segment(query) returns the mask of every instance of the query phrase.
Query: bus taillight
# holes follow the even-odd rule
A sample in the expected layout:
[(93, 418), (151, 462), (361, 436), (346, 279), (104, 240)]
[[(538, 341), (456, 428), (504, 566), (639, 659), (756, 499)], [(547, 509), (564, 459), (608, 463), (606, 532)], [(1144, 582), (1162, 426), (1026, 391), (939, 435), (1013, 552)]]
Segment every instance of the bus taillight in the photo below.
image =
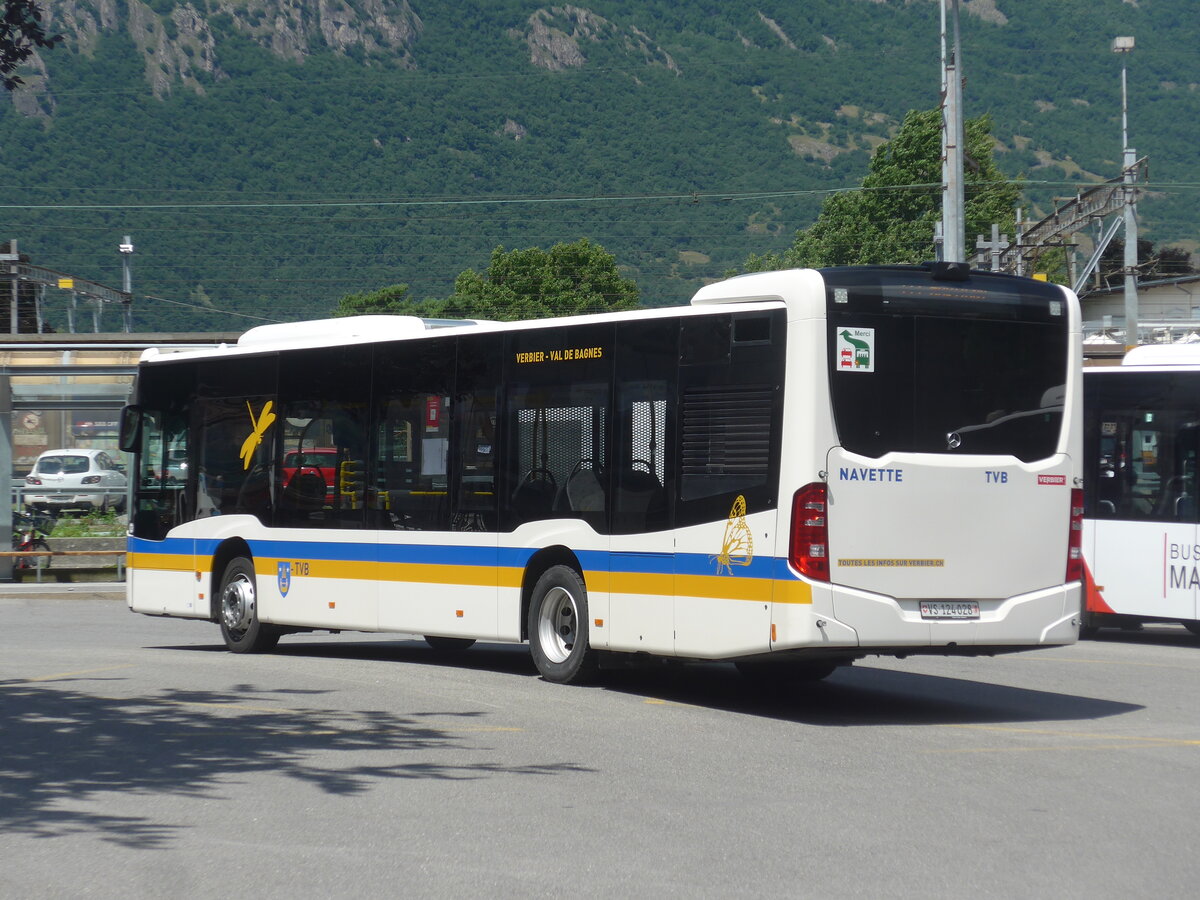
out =
[(1083, 562), (1082, 537), (1084, 510), (1083, 489), (1072, 489), (1070, 496), (1070, 527), (1068, 543), (1068, 555), (1065, 581), (1069, 583), (1083, 580)]
[(808, 578), (819, 581), (829, 581), (827, 506), (826, 499), (827, 493), (825, 483), (810, 483), (796, 492), (793, 501), (790, 538), (789, 559), (794, 568)]

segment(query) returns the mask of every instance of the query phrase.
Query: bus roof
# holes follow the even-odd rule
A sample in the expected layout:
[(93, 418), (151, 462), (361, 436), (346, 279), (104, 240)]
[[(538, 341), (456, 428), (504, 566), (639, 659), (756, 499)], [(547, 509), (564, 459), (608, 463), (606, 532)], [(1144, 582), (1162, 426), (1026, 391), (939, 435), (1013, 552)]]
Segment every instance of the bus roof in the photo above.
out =
[(1126, 353), (1122, 361), (1121, 366), (1200, 366), (1200, 342), (1187, 343), (1159, 344), (1137, 346)]
[[(211, 348), (174, 351), (164, 348), (150, 348), (142, 352), (140, 362), (211, 358), (233, 354), (244, 355), (269, 351), (314, 348), (419, 338), (440, 333), (450, 334), (496, 332), (554, 327), (569, 323), (586, 324), (635, 319), (648, 319), (711, 314), (717, 312), (720, 305), (734, 304), (778, 306), (785, 298), (778, 294), (731, 291), (723, 297), (715, 296), (693, 301), (695, 306), (656, 307), (625, 311), (508, 322), (484, 320), (429, 319), (410, 316), (370, 315), (274, 324), (255, 327), (244, 333), (235, 345), (224, 344)], [(800, 295), (794, 280), (788, 290), (793, 299)], [(776, 276), (782, 273), (763, 273)]]

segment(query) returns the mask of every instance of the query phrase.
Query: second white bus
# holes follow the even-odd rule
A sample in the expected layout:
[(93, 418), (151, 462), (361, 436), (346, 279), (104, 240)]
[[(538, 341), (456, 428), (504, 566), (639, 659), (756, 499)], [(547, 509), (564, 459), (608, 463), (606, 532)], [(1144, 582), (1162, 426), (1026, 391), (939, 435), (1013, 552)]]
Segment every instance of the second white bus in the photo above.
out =
[(1140, 626), (1144, 622), (1178, 622), (1200, 635), (1200, 415), (1200, 346), (1182, 344), (1140, 346), (1128, 352), (1120, 366), (1085, 368), (1085, 474), (1087, 489), (1085, 528), (1085, 557), (1089, 565), (1084, 628)]

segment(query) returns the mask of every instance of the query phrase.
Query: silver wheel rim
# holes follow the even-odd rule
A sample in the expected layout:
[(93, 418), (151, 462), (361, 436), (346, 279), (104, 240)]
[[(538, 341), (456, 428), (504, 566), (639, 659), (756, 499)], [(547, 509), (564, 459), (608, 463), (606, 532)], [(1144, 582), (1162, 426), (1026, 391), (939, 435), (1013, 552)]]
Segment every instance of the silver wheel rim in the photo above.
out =
[(226, 585), (222, 594), (221, 603), (223, 621), (227, 629), (233, 633), (242, 633), (248, 628), (253, 619), (255, 608), (255, 591), (253, 583), (245, 574), (239, 573)]
[(542, 598), (538, 618), (538, 637), (541, 648), (549, 661), (560, 664), (566, 661), (573, 652), (579, 631), (577, 599), (565, 588), (555, 586)]

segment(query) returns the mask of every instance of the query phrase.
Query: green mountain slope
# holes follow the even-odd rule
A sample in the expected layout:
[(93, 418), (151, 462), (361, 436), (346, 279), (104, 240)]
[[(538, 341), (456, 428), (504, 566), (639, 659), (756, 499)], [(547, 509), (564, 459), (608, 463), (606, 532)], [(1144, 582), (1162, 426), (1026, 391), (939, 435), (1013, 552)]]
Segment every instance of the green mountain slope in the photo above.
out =
[[(65, 46), (41, 55), (25, 74), (27, 88), (0, 103), (0, 240), (15, 238), (36, 263), (119, 287), (121, 236), (131, 234), (138, 329), (233, 329), (261, 318), (283, 320), (328, 315), (342, 294), (406, 282), (417, 297), (445, 297), (460, 270), (484, 268), (492, 248), (541, 246), (588, 237), (612, 252), (650, 305), (681, 303), (700, 284), (740, 265), (748, 254), (780, 249), (814, 217), (825, 191), (857, 185), (871, 151), (911, 109), (938, 105), (938, 10), (933, 0), (818, 0), (782, 5), (656, 0), (551, 7), (511, 0), (477, 2), (262, 0), (47, 0), (51, 26), (67, 35)], [(1027, 179), (1032, 214), (1083, 183), (1117, 175), (1120, 156), (1120, 59), (1108, 50), (1112, 36), (1132, 33), (1139, 41), (1129, 63), (1131, 141), (1149, 160), (1154, 189), (1141, 206), (1145, 236), (1159, 243), (1195, 241), (1200, 79), (1194, 61), (1200, 26), (1191, 0), (971, 0), (962, 20), (967, 115), (993, 114), (1002, 170)], [(64, 299), (50, 294), (50, 322), (62, 329)]]

